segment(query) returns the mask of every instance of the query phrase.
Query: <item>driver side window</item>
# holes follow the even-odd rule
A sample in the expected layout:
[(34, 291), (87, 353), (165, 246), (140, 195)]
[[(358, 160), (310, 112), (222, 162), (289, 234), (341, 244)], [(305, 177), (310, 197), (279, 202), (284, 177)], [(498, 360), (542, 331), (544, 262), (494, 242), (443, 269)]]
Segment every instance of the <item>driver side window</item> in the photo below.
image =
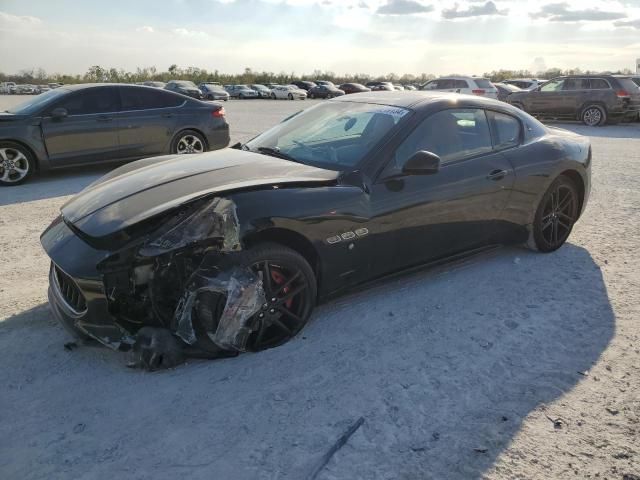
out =
[(540, 91), (545, 92), (556, 92), (562, 90), (564, 85), (565, 81), (564, 79), (556, 79), (558, 80), (553, 80), (548, 82), (548, 83), (541, 87)]
[(402, 143), (396, 151), (395, 158), (387, 174), (396, 174), (400, 172), (407, 160), (417, 152), (422, 150), (431, 152), (440, 156), (443, 164), (492, 151), (491, 138), (485, 111), (481, 109), (450, 109), (437, 112), (426, 118)]

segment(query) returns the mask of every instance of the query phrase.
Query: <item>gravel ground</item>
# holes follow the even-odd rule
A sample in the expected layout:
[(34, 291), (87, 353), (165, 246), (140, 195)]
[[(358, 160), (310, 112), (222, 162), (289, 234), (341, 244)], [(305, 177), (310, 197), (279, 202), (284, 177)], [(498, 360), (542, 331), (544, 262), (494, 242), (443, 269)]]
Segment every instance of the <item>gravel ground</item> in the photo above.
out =
[[(504, 248), (459, 264), (406, 276), (320, 306), (302, 335), (280, 348), (224, 360), (191, 362), (169, 371), (149, 373), (125, 369), (125, 357), (102, 348), (83, 347), (67, 352), (62, 345), (69, 339), (55, 321), (46, 304), (48, 262), (37, 238), (67, 198), (107, 171), (103, 168), (81, 169), (37, 177), (24, 186), (0, 189), (0, 367), (0, 479), (99, 479), (116, 477), (138, 479), (306, 479), (334, 442), (361, 416), (365, 421), (316, 478), (321, 479), (623, 479), (625, 474), (640, 475), (640, 346), (637, 322), (640, 312), (640, 153), (639, 124), (591, 129), (566, 123), (563, 127), (591, 136), (594, 152), (592, 193), (589, 205), (566, 246), (551, 255), (535, 254), (519, 248)], [(244, 140), (312, 102), (231, 101), (226, 104), (234, 141)], [(5, 108), (16, 97), (0, 97), (0, 107)]]

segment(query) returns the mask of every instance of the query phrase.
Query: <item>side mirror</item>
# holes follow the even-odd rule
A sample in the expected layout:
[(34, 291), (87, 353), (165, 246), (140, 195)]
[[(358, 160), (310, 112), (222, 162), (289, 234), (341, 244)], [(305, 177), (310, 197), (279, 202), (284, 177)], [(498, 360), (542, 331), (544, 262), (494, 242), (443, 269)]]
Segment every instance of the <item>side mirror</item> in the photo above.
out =
[(64, 118), (68, 116), (68, 112), (67, 109), (60, 107), (54, 109), (51, 113), (51, 117), (54, 119), (60, 119)]
[(402, 170), (403, 174), (414, 175), (427, 175), (436, 173), (439, 171), (441, 160), (439, 156), (431, 152), (422, 150), (417, 152), (407, 160)]

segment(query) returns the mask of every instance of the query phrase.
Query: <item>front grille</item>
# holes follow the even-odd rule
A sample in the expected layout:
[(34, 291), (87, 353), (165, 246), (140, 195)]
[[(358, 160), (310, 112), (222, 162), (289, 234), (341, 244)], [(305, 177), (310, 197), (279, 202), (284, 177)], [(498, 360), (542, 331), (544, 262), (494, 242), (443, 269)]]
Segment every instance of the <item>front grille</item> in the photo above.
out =
[(54, 279), (56, 282), (59, 292), (69, 307), (77, 313), (83, 313), (87, 308), (86, 301), (82, 293), (72, 278), (55, 265), (53, 266), (54, 272)]

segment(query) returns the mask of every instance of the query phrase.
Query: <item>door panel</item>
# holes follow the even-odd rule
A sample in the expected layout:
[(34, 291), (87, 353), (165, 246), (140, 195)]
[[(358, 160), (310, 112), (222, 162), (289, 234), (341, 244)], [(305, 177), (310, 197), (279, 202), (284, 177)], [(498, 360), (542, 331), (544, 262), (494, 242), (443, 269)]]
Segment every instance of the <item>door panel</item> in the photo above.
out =
[(118, 135), (123, 157), (140, 157), (164, 153), (168, 153), (166, 149), (175, 131), (177, 122), (176, 113), (178, 105), (184, 103), (183, 99), (167, 92), (131, 87), (120, 87), (122, 110), (120, 117), (120, 127)]
[[(394, 234), (386, 236), (393, 244), (379, 246), (393, 252), (395, 268), (400, 269), (430, 261), (481, 246), (489, 241), (494, 224), (500, 220), (508, 199), (515, 178), (511, 164), (505, 156), (493, 150), (486, 115), (482, 109), (453, 109), (439, 112), (429, 117), (411, 133), (398, 149), (394, 159), (387, 167), (380, 180), (374, 186), (371, 193), (371, 204), (373, 215), (379, 228), (383, 225)], [(438, 173), (426, 175), (403, 175), (401, 168), (407, 159), (420, 149), (439, 154), (443, 162)]]
[(65, 108), (69, 116), (54, 119), (46, 113), (42, 120), (42, 130), (49, 157), (53, 167), (105, 161), (121, 158), (119, 150), (118, 136), (119, 122), (119, 100), (115, 87), (101, 87), (80, 90), (69, 95), (51, 108)]

